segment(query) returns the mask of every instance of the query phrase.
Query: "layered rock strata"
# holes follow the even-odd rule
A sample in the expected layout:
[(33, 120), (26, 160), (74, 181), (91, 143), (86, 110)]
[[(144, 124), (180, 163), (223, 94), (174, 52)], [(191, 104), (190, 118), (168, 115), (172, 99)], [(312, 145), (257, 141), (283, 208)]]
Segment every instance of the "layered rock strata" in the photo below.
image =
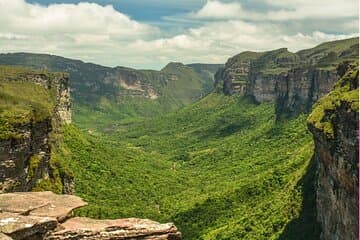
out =
[(87, 205), (81, 198), (70, 195), (57, 195), (51, 192), (30, 192), (28, 193), (16, 193), (0, 194), (0, 207), (2, 211), (0, 214), (0, 240), (79, 240), (83, 239), (92, 240), (140, 239), (155, 240), (181, 240), (181, 234), (172, 223), (162, 224), (149, 220), (132, 218), (112, 220), (97, 220), (81, 217), (70, 218), (74, 209)]

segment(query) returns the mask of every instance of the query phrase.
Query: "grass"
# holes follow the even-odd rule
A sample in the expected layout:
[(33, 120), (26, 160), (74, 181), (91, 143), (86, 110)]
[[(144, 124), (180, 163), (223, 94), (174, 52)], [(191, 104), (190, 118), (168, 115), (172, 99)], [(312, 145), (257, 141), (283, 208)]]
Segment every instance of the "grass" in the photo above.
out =
[[(30, 82), (22, 81), (13, 81), (21, 79), (28, 69), (5, 67), (0, 67), (1, 76), (0, 83), (0, 139), (7, 139), (13, 137), (19, 137), (19, 136), (15, 128), (20, 125), (26, 124), (30, 122), (39, 122), (51, 117), (55, 104), (55, 91), (46, 89)], [(12, 80), (10, 82), (6, 79)]]
[(27, 175), (28, 178), (30, 179), (34, 177), (37, 170), (39, 166), (40, 162), (42, 158), (40, 155), (34, 154), (36, 155), (31, 156), (29, 160), (29, 167)]
[[(306, 115), (286, 122), (276, 123), (273, 104), (265, 104), (257, 105), (245, 98), (231, 97), (215, 94), (211, 94), (198, 102), (175, 112), (149, 119), (125, 122), (120, 122), (111, 129), (111, 133), (106, 135), (95, 131), (90, 134), (71, 126), (65, 128), (64, 144), (58, 157), (64, 161), (67, 168), (73, 171), (76, 181), (76, 193), (89, 202), (89, 206), (77, 211), (77, 215), (102, 218), (139, 217), (154, 219), (162, 222), (173, 221), (183, 233), (185, 239), (277, 239), (286, 234), (296, 240), (296, 232), (286, 227), (304, 214), (308, 216), (308, 222), (314, 220), (315, 209), (308, 207), (304, 209), (303, 205), (313, 192), (305, 193), (312, 185), (301, 183), (307, 172), (313, 152), (313, 144), (305, 123)], [(317, 239), (318, 233), (311, 224), (298, 224), (296, 229), (300, 229), (308, 234), (307, 239)]]

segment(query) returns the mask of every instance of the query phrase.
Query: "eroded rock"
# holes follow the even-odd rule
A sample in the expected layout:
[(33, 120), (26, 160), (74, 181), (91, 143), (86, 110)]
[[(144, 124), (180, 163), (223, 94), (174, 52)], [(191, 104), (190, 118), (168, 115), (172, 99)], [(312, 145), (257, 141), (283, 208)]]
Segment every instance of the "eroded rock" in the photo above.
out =
[(13, 240), (34, 239), (42, 239), (45, 234), (49, 231), (55, 229), (58, 223), (55, 218), (48, 217), (26, 216), (21, 215), (14, 213), (2, 212), (4, 213), (0, 213), (0, 231), (3, 235), (2, 237), (0, 234), (0, 239), (8, 239), (4, 236), (10, 236)]
[(12, 238), (2, 233), (0, 233), (0, 240), (14, 240)]
[(113, 220), (96, 220), (88, 218), (78, 217), (68, 220), (60, 226), (61, 230), (51, 233), (44, 238), (47, 240), (69, 240), (82, 239), (95, 240), (122, 239), (137, 239), (160, 240), (164, 239), (175, 240), (181, 239), (181, 234), (172, 223), (160, 224), (160, 223), (145, 219), (130, 218)]
[(87, 203), (80, 198), (76, 196), (70, 195), (58, 195), (48, 191), (46, 192), (29, 192), (9, 193), (0, 195), (0, 207), (3, 211), (8, 212), (16, 213), (26, 215), (46, 217), (54, 217), (60, 222), (64, 221), (71, 213), (75, 209), (86, 205)]
[(129, 218), (125, 219), (109, 220), (96, 220), (88, 218), (78, 217), (69, 219), (73, 210), (87, 204), (81, 198), (71, 195), (58, 195), (51, 192), (19, 192), (15, 193), (0, 194), (0, 240), (77, 240), (83, 239), (92, 240), (140, 239), (153, 240), (181, 240), (181, 234), (172, 223), (161, 224), (157, 222), (146, 219)]

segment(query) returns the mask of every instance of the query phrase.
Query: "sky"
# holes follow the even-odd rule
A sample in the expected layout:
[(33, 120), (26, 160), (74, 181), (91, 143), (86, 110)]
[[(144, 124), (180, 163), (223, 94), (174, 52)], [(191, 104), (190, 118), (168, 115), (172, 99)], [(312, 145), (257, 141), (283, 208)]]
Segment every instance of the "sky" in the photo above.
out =
[(0, 52), (27, 52), (52, 54), (110, 66), (123, 66), (137, 68), (160, 69), (169, 62), (173, 61), (187, 63), (225, 63), (228, 58), (243, 51), (263, 51), (285, 47), (292, 51), (309, 48), (323, 42), (347, 38), (359, 35), (359, 0), (238, 0), (90, 0), (86, 1), (70, 0), (0, 0)]

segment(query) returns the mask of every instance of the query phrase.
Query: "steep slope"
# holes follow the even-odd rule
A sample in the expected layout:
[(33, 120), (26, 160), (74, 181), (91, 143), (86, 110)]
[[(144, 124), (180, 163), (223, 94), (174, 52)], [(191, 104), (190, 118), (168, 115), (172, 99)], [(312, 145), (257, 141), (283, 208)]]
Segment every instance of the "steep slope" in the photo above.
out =
[(276, 102), (276, 110), (278, 118), (284, 118), (296, 116), (303, 112), (308, 113), (311, 109), (312, 105), (322, 96), (329, 92), (332, 86), (340, 77), (337, 71), (337, 66), (344, 61), (353, 61), (358, 59), (359, 43), (358, 37), (349, 39), (325, 43), (311, 49), (300, 51), (296, 53), (291, 53), (286, 48), (260, 53), (245, 52), (229, 59), (224, 69), (219, 71), (216, 75), (217, 81), (223, 89), (225, 94), (237, 94), (249, 96), (259, 102)]
[(343, 68), (346, 72), (344, 76), (337, 82), (333, 90), (316, 104), (308, 119), (309, 127), (314, 136), (315, 146), (315, 153), (314, 157), (318, 165), (317, 172), (316, 190), (317, 216), (322, 228), (321, 239), (358, 239), (358, 215), (359, 209), (358, 194), (359, 178), (358, 165), (358, 152), (359, 88), (359, 72), (357, 64), (347, 64)]
[(76, 192), (88, 202), (89, 206), (78, 211), (77, 215), (104, 218), (128, 217), (135, 216), (149, 218), (159, 221), (173, 221), (183, 234), (185, 239), (305, 239), (317, 239), (319, 231), (315, 222), (315, 208), (310, 159), (313, 153), (311, 137), (306, 128), (305, 115), (287, 122), (275, 123), (274, 105), (268, 103), (257, 105), (242, 97), (231, 97), (213, 93), (196, 103), (169, 114), (146, 120), (118, 125), (110, 135), (91, 135), (83, 133), (72, 127), (65, 128), (65, 147), (62, 156), (77, 179)]
[[(122, 67), (111, 68), (98, 65), (51, 55), (20, 53), (13, 54), (0, 54), (0, 65), (21, 65), (39, 69), (48, 69), (52, 71), (61, 71), (70, 73), (72, 95), (74, 99), (74, 120), (86, 126), (93, 127), (102, 119), (106, 121), (103, 126), (115, 120), (138, 116), (153, 116), (157, 114), (173, 110), (195, 101), (210, 92), (213, 86), (213, 79), (209, 77), (209, 73), (214, 71), (217, 65), (195, 65), (194, 67), (177, 64), (171, 67), (165, 67), (163, 71), (143, 70), (139, 70)], [(87, 118), (92, 113), (93, 118)]]
[(62, 124), (71, 122), (70, 97), (68, 83), (68, 76), (62, 73), (52, 73), (44, 71), (36, 71), (28, 69), (16, 67), (4, 67), (3, 65), (0, 69), (0, 192), (15, 191), (26, 191), (38, 189), (50, 189), (56, 192), (72, 192), (72, 176), (64, 169), (53, 155), (57, 144), (57, 140)]
[[(166, 95), (171, 96), (176, 100), (177, 100), (183, 105), (187, 105), (198, 100), (207, 94), (212, 90), (213, 86), (213, 79), (210, 79), (208, 75), (207, 78), (202, 78), (200, 74), (191, 67), (185, 65), (181, 63), (170, 63), (161, 70), (161, 72), (170, 75), (171, 79), (165, 87), (163, 91)], [(197, 65), (196, 68), (200, 72), (201, 66)], [(203, 92), (198, 90), (203, 89)]]

